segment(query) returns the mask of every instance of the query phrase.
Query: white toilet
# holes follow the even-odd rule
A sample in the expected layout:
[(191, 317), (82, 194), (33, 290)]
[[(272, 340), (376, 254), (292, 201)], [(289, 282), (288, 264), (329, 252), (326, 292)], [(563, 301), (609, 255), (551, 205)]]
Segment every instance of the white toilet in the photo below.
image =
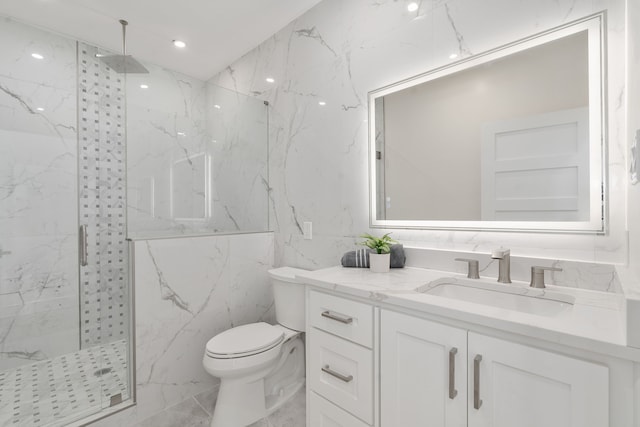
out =
[(272, 413), (305, 385), (305, 365), (303, 333), (305, 326), (305, 314), (304, 287), (295, 280), (295, 275), (305, 270), (283, 267), (268, 271), (273, 288), (277, 325), (272, 325), (262, 322), (239, 326), (220, 333), (208, 341), (203, 359), (205, 371), (221, 380), (218, 397), (210, 427), (244, 427)]

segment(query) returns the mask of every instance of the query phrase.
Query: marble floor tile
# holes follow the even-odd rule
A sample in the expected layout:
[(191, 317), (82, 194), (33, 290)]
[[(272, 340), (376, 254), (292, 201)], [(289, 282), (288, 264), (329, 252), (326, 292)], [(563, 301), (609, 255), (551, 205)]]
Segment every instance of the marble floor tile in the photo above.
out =
[(201, 405), (195, 398), (191, 398), (179, 404), (167, 409), (168, 411), (175, 412), (183, 414), (197, 418), (202, 418), (209, 419), (210, 415)]
[(219, 389), (219, 383), (214, 389), (198, 394), (194, 398), (200, 405), (208, 414), (210, 416), (212, 416), (216, 405), (216, 401)]
[(26, 426), (37, 427), (51, 425), (63, 425), (76, 419), (80, 413), (87, 415), (109, 406), (111, 397), (120, 393), (123, 400), (129, 399), (127, 361), (127, 345), (125, 339), (85, 349), (28, 365), (0, 372), (0, 426)]
[(169, 409), (164, 411), (135, 425), (134, 427), (208, 427), (210, 423), (209, 417), (198, 417), (198, 416), (180, 412), (175, 412)]
[[(167, 409), (133, 426), (134, 427), (209, 427), (218, 392), (218, 385), (214, 389), (199, 394)], [(281, 407), (269, 416), (250, 425), (249, 427), (304, 427), (306, 422), (306, 398), (305, 389), (303, 388)]]
[(287, 402), (283, 406), (267, 417), (256, 422), (248, 427), (304, 427), (306, 423), (306, 395), (305, 388), (302, 388)]

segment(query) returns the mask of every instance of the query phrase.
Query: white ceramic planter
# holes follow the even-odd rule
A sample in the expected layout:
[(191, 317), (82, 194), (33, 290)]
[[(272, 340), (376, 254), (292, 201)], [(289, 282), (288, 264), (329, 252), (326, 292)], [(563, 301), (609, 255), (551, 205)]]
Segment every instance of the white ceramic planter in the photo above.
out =
[(372, 272), (381, 273), (389, 272), (390, 268), (390, 253), (383, 254), (371, 253), (370, 252), (369, 257), (370, 269)]

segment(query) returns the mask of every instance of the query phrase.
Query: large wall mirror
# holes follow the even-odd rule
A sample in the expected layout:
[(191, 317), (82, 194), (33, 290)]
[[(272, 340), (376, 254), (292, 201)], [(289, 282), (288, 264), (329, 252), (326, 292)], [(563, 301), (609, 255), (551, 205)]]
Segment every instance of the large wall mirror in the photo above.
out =
[(369, 94), (371, 219), (371, 227), (515, 230), (536, 230), (603, 233), (605, 228), (604, 102), (604, 14), (598, 14), (374, 91)]

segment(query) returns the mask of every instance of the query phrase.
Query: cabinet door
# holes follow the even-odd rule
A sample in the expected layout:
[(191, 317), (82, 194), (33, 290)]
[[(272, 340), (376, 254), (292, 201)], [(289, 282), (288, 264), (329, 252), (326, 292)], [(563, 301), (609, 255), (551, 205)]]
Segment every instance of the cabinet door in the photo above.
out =
[(380, 382), (381, 427), (461, 427), (466, 426), (467, 382), (467, 360), (466, 331), (410, 316), (389, 311), (381, 310)]
[(468, 338), (469, 362), (469, 427), (599, 427), (608, 426), (608, 367), (566, 356), (469, 332)]

